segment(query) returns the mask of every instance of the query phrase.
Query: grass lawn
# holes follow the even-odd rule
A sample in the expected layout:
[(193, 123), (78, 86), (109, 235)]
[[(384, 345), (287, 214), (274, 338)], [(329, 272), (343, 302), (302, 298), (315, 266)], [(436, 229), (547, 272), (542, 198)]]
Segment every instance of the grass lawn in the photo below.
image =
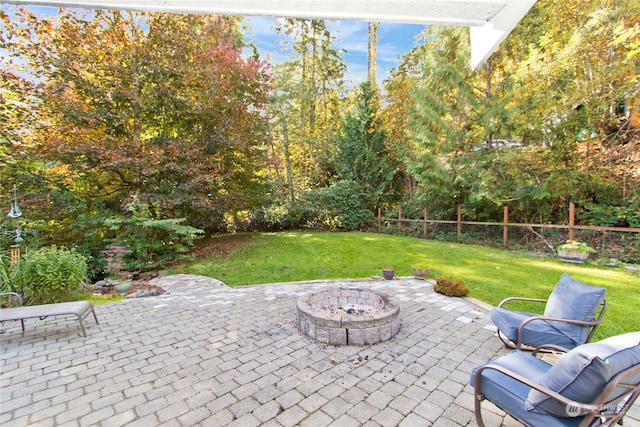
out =
[[(410, 276), (412, 267), (431, 268), (430, 278), (455, 277), (462, 279), (470, 288), (470, 296), (495, 306), (507, 296), (523, 296), (546, 299), (564, 271), (583, 283), (606, 288), (609, 308), (605, 316), (605, 322), (597, 331), (595, 340), (630, 331), (640, 331), (640, 277), (624, 270), (599, 267), (592, 265), (566, 264), (551, 258), (545, 258), (482, 246), (433, 241), (407, 237), (367, 233), (282, 232), (270, 233), (243, 234), (214, 238), (210, 243), (216, 244), (216, 238), (222, 249), (231, 245), (234, 249), (219, 251), (172, 271), (213, 277), (230, 286), (324, 279), (359, 278), (381, 275), (383, 267), (394, 267), (398, 276)], [(539, 311), (540, 306), (520, 306), (522, 310)]]

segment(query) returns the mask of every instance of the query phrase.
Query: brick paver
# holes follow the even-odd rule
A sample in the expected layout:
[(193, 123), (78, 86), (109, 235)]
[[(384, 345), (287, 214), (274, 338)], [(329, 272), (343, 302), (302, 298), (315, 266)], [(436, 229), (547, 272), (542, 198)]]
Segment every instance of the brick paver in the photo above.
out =
[[(233, 288), (206, 277), (178, 275), (156, 279), (156, 283), (168, 292), (161, 296), (120, 301), (95, 307), (100, 325), (86, 319), (87, 338), (81, 336), (75, 321), (62, 318), (27, 321), (27, 330), (23, 335), (17, 322), (2, 324), (5, 331), (0, 337), (0, 424), (4, 427), (39, 425), (74, 426), (264, 426), (474, 426), (472, 389), (468, 384), (470, 369), (506, 352), (491, 325), (486, 309), (461, 298), (449, 298), (433, 292), (430, 282), (413, 279), (337, 281), (274, 284)], [(378, 290), (394, 296), (400, 304), (401, 329), (393, 339), (372, 345), (338, 347), (314, 342), (296, 329), (296, 303), (299, 297), (315, 290), (341, 286)], [(513, 420), (486, 402), (488, 425), (518, 425)], [(627, 425), (640, 425), (637, 404), (627, 419)]]

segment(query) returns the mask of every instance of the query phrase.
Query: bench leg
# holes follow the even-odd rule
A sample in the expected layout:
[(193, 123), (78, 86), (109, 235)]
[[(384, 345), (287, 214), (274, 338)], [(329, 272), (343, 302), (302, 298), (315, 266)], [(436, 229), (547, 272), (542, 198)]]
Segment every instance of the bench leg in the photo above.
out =
[[(85, 338), (87, 336), (86, 333), (83, 323), (83, 318), (89, 315), (88, 311), (83, 314), (79, 315), (78, 316), (78, 321), (80, 325), (81, 330)], [(91, 305), (90, 308), (92, 314), (96, 322), (96, 324), (99, 324), (93, 305)]]
[(91, 309), (92, 313), (95, 320), (96, 324), (99, 324), (96, 313), (95, 312), (94, 307), (92, 304)]
[(78, 321), (82, 332), (85, 338), (87, 336), (82, 321), (82, 315), (78, 315)]

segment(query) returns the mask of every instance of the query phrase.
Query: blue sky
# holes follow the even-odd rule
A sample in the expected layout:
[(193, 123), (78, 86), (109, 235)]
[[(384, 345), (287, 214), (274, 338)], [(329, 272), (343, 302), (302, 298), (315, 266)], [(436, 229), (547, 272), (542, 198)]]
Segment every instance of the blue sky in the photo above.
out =
[[(337, 21), (327, 21), (327, 25), (335, 39), (334, 48), (344, 50), (347, 67), (346, 80), (354, 86), (366, 79), (367, 71), (367, 48), (368, 26), (367, 22), (335, 20)], [(379, 83), (388, 76), (389, 70), (397, 65), (399, 57), (410, 50), (415, 45), (417, 36), (425, 29), (424, 25), (397, 24), (391, 23), (380, 23), (378, 29), (378, 55), (377, 62), (378, 66), (377, 75)], [(250, 28), (246, 35), (247, 40), (257, 44), (261, 58), (274, 62), (287, 60), (286, 52), (282, 52), (275, 28), (276, 24), (276, 18), (270, 17), (245, 17), (245, 25)], [(39, 16), (49, 16), (56, 15), (58, 11), (57, 7), (32, 6), (28, 8)], [(2, 8), (8, 11), (15, 10), (14, 6), (2, 5)]]
[[(357, 84), (365, 80), (367, 75), (367, 53), (368, 23), (359, 21), (327, 21), (327, 25), (335, 39), (334, 48), (346, 50), (345, 59), (348, 68), (346, 77), (348, 81)], [(415, 45), (417, 36), (425, 29), (425, 25), (419, 25), (380, 23), (378, 29), (378, 55), (377, 62), (378, 66), (377, 77), (380, 82), (387, 77), (390, 69), (397, 66), (399, 57), (410, 50)], [(287, 60), (286, 53), (282, 52), (275, 30), (276, 19), (272, 17), (249, 17), (244, 20), (246, 24), (251, 30), (246, 35), (247, 40), (256, 44), (262, 57), (275, 62)]]

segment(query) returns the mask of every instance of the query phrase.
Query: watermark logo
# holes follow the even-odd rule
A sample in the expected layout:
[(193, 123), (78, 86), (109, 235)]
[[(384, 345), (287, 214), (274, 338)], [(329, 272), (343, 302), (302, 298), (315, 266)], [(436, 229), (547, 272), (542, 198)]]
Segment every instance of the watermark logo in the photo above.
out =
[[(592, 412), (580, 408), (580, 404), (576, 402), (571, 402), (566, 406), (565, 411), (568, 417), (577, 417), (583, 415), (588, 412)], [(617, 404), (611, 404), (609, 405), (589, 405), (590, 409), (595, 410), (595, 412), (603, 414), (606, 413), (618, 413), (619, 409), (620, 409)]]
[(570, 417), (576, 417), (580, 415), (581, 411), (577, 403), (572, 402), (566, 406), (566, 414)]

